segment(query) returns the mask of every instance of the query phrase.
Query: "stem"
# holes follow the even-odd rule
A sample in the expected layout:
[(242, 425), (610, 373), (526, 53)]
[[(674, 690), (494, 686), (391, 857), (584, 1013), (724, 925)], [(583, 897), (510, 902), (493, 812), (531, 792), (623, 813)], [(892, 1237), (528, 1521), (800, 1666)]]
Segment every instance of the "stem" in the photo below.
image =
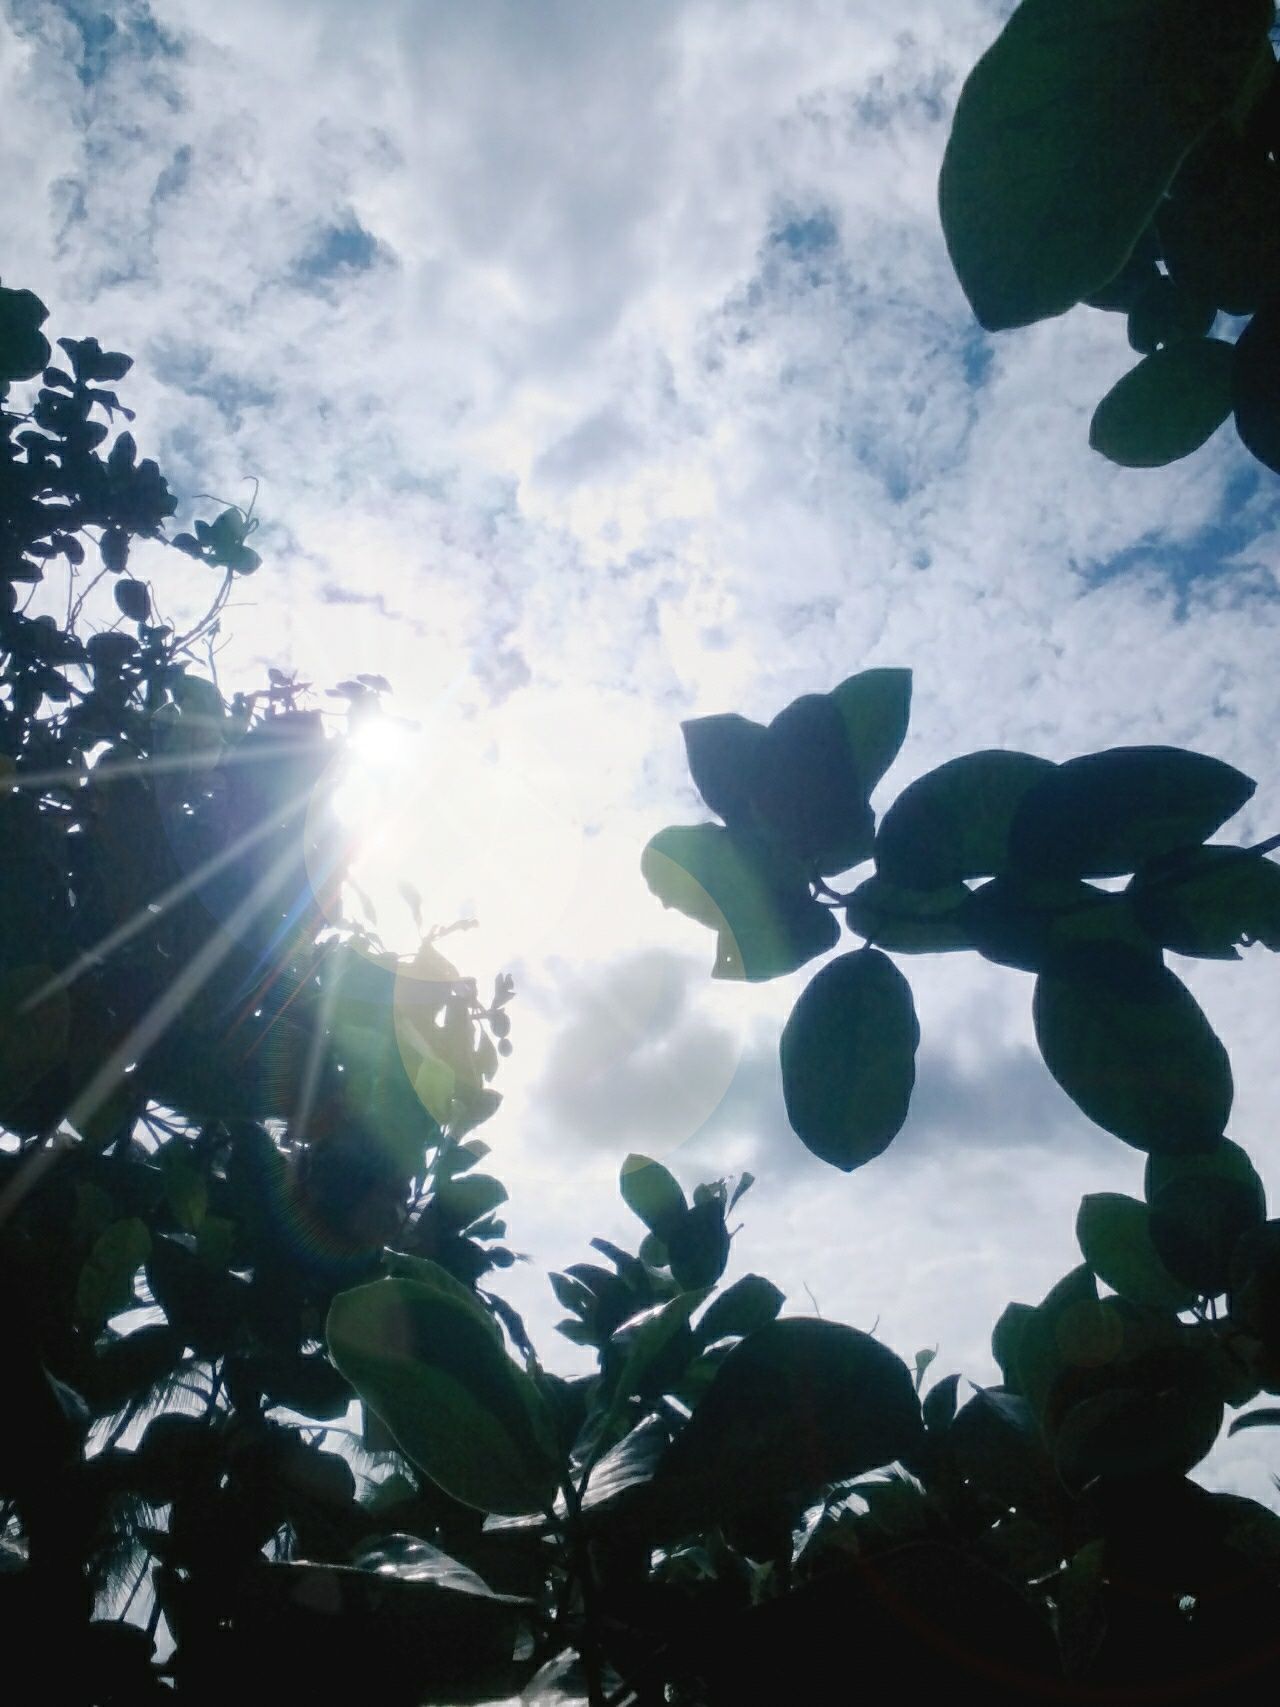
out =
[(565, 1532), (569, 1543), (573, 1568), (578, 1579), (581, 1594), (584, 1626), (581, 1654), (586, 1675), (589, 1707), (607, 1707), (600, 1653), (599, 1634), (600, 1613), (598, 1592), (588, 1546), (582, 1528), (582, 1511), (580, 1495), (571, 1475), (566, 1475), (561, 1486), (566, 1504)]

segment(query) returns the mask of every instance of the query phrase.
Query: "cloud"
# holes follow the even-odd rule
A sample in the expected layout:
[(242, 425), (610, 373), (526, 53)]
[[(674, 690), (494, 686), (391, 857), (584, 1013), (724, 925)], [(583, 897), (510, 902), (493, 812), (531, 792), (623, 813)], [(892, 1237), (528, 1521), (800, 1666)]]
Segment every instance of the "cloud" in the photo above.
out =
[[(636, 873), (639, 847), (664, 822), (697, 818), (677, 726), (682, 716), (732, 708), (758, 717), (871, 663), (915, 665), (913, 731), (880, 796), (957, 751), (1002, 744), (1059, 756), (1129, 741), (1168, 741), (1220, 754), (1260, 779), (1240, 834), (1273, 832), (1280, 789), (1276, 494), (1226, 432), (1171, 471), (1118, 471), (1088, 451), (1088, 414), (1132, 359), (1119, 319), (1088, 311), (992, 340), (977, 332), (948, 265), (934, 189), (951, 103), (1005, 8), (989, 0), (636, 1), (623, 6), (496, 0), (485, 7), (346, 0), (118, 0), (92, 8), (0, 0), (4, 277), (44, 293), (60, 333), (94, 333), (140, 358), (128, 385), (144, 454), (158, 454), (183, 492), (244, 496), (259, 478), (264, 568), (229, 614), (224, 679), (252, 687), (270, 664), (293, 663), (321, 686), (376, 669), (441, 747), (483, 730), (483, 776), (519, 777), (582, 841), (572, 882), (531, 879), (512, 822), (492, 869), (514, 892), (497, 915), (542, 931), (525, 957), (507, 1104), (491, 1130), (529, 1248), (562, 1261), (569, 1228), (620, 1226), (613, 1180), (624, 1147), (678, 1131), (677, 1167), (762, 1167), (746, 1209), (753, 1262), (811, 1282), (825, 1309), (980, 1355), (992, 1312), (1014, 1291), (1034, 1297), (1073, 1259), (1071, 1224), (1079, 1191), (1135, 1175), (1136, 1157), (1088, 1132), (1036, 1067), (1023, 980), (953, 959), (911, 967), (925, 1031), (916, 1119), (887, 1157), (848, 1181), (795, 1161), (769, 1066), (778, 1029), (804, 978), (745, 994), (706, 980), (698, 929), (660, 912)], [(1268, 1171), (1278, 1094), (1268, 1027), (1274, 971), (1253, 958), (1240, 967), (1185, 969), (1237, 1060), (1237, 1125)], [(198, 608), (208, 589), (155, 557), (173, 604)], [(732, 1074), (699, 1123), (690, 1085)], [(431, 872), (407, 874), (431, 904)]]

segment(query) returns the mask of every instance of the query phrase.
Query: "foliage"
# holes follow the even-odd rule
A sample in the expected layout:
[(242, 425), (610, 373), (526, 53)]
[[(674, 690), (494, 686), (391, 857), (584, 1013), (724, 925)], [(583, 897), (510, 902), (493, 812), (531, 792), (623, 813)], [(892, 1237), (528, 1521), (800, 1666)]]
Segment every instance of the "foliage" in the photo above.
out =
[[(1272, 0), (1023, 0), (964, 84), (938, 186), (943, 227), (956, 271), (978, 319), (988, 331), (1017, 327), (1062, 313), (1078, 303), (1127, 315), (1129, 343), (1142, 359), (1098, 404), (1090, 431), (1093, 448), (1125, 467), (1159, 466), (1188, 455), (1232, 416), (1245, 447), (1269, 468), (1280, 471), (1280, 77), (1269, 35), (1275, 19)], [(1233, 343), (1218, 331), (1222, 318), (1248, 323)]]
[[(1187, 988), (1164, 963), (1165, 951), (1238, 959), (1238, 944), (1280, 941), (1280, 867), (1264, 856), (1275, 842), (1239, 849), (1206, 841), (1253, 796), (1254, 782), (1215, 758), (1167, 747), (1125, 747), (1057, 763), (1015, 751), (983, 751), (949, 760), (905, 788), (876, 824), (868, 796), (906, 735), (910, 673), (877, 669), (852, 678), (827, 696), (807, 695), (764, 727), (737, 716), (700, 718), (684, 725), (691, 770), (709, 805), (718, 802), (726, 823), (664, 830), (652, 839), (641, 863), (657, 898), (717, 931), (716, 977), (763, 979), (794, 971), (839, 941), (838, 914), (865, 945), (824, 964), (798, 1000), (781, 1037), (781, 1066), (788, 1116), (801, 1141), (820, 1158), (849, 1171), (883, 1153), (908, 1116), (919, 1033), (910, 986), (888, 955), (971, 950), (996, 963), (1035, 974), (1033, 1013), (1040, 1050), (1052, 1075), (1087, 1116), (1129, 1144), (1159, 1157), (1205, 1151), (1222, 1141), (1234, 1095), (1227, 1053)], [(875, 873), (844, 893), (826, 879), (853, 844), (830, 829), (857, 820), (856, 862), (874, 861)], [(802, 812), (797, 791), (779, 813), (772, 776), (780, 771), (813, 791)], [(1124, 876), (1123, 891), (1101, 886)]]
[[(1277, 1680), (1280, 1517), (1191, 1481), (1231, 1409), (1280, 1390), (1280, 1231), (1247, 1155), (1223, 1134), (1232, 1094), (1227, 1056), (1164, 952), (1235, 958), (1241, 943), (1280, 943), (1280, 879), (1265, 852), (1210, 843), (1254, 786), (1220, 761), (1167, 748), (1128, 748), (1057, 764), (1022, 753), (955, 758), (906, 788), (877, 827), (869, 798), (905, 740), (909, 674), (870, 670), (759, 725), (731, 715), (685, 726), (693, 778), (721, 822), (660, 833), (643, 856), (651, 887), (717, 933), (717, 975), (763, 979), (795, 970), (839, 942), (840, 918), (865, 945), (828, 961), (799, 999), (781, 1040), (788, 1112), (806, 1144), (845, 1170), (883, 1151), (907, 1116), (918, 1035), (910, 989), (890, 955), (965, 950), (1036, 974), (1035, 1016), (1045, 1061), (1088, 1114), (1148, 1153), (1143, 1199), (1088, 1195), (1077, 1220), (1083, 1261), (1037, 1304), (1010, 1304), (991, 1336), (1000, 1384), (968, 1388), (854, 1327), (787, 1312), (782, 1291), (753, 1272), (725, 1284), (748, 1176), (685, 1187), (656, 1159), (627, 1156), (618, 1183), (636, 1222), (634, 1251), (604, 1239), (551, 1279), (582, 1373), (551, 1373), (510, 1302), (480, 1282), (512, 1260), (477, 1125), (489, 1112), (511, 981), (485, 1006), (431, 937), (402, 962), (341, 921), (342, 841), (318, 809), (342, 752), (288, 675), (230, 706), (193, 659), (235, 577), (256, 570), (252, 515), (236, 509), (170, 543), (223, 578), (209, 618), (186, 636), (154, 617), (155, 588), (125, 571), (139, 540), (158, 552), (175, 505), (156, 467), (105, 443), (97, 381), (122, 378), (128, 360), (84, 340), (26, 408), (4, 409), (3, 524), (8, 578), (46, 595), (48, 565), (61, 555), (71, 591), (64, 622), (11, 609), (4, 623), (0, 903), (0, 1270), (11, 1302), (0, 1445), (0, 1593), (12, 1666), (38, 1667), (53, 1699), (102, 1704), (276, 1694), (414, 1704), (524, 1700), (547, 1707), (760, 1707), (847, 1673), (872, 1692), (971, 1685), (987, 1698), (1219, 1700), (1224, 1682), (1263, 1689)], [(39, 303), (13, 292), (7, 375), (22, 382), (48, 364)], [(112, 581), (111, 623), (86, 637), (85, 537)], [(335, 689), (359, 714), (387, 688), (372, 675)], [(828, 880), (869, 859), (876, 871), (845, 895)], [(1265, 1403), (1233, 1426), (1265, 1427), (1280, 1415)]]

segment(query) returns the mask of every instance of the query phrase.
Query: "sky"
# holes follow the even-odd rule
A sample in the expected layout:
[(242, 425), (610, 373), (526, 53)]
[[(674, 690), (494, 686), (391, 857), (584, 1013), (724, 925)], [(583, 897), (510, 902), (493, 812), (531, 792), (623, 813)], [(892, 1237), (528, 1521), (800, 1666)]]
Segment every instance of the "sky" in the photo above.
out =
[[(361, 0), (107, 0), (0, 0), (0, 275), (50, 304), (52, 334), (92, 335), (138, 358), (126, 387), (143, 453), (157, 456), (189, 513), (257, 495), (263, 568), (234, 601), (217, 667), (225, 686), (257, 686), (273, 666), (325, 687), (362, 670), (389, 677), (395, 714), (414, 726), (358, 798), (375, 844), (386, 799), (412, 805), (382, 831), (369, 882), (388, 938), (409, 929), (394, 880), (413, 882), (431, 919), (481, 918), (456, 949), (465, 971), (517, 978), (504, 1106), (483, 1133), (511, 1193), (511, 1241), (531, 1258), (503, 1280), (542, 1335), (558, 1315), (543, 1273), (587, 1256), (591, 1234), (637, 1239), (615, 1183), (629, 1149), (662, 1156), (686, 1184), (751, 1169), (730, 1271), (768, 1273), (802, 1309), (872, 1328), (904, 1356), (938, 1345), (938, 1369), (994, 1380), (987, 1335), (1009, 1298), (1037, 1299), (1075, 1260), (1075, 1206), (1085, 1190), (1140, 1191), (1142, 1157), (1089, 1126), (1047, 1076), (1031, 1040), (1029, 977), (957, 956), (907, 962), (924, 1033), (909, 1125), (883, 1158), (847, 1177), (808, 1159), (785, 1123), (776, 1060), (778, 1029), (812, 969), (760, 989), (710, 981), (710, 936), (653, 901), (638, 873), (640, 848), (664, 824), (703, 818), (685, 771), (680, 719), (730, 709), (765, 720), (790, 700), (876, 664), (914, 668), (913, 728), (876, 802), (948, 756), (1001, 744), (1060, 758), (1125, 742), (1185, 744), (1238, 764), (1260, 784), (1232, 839), (1280, 829), (1278, 491), (1226, 431), (1171, 470), (1119, 471), (1087, 449), (1091, 407), (1132, 361), (1120, 319), (1088, 311), (995, 339), (978, 331), (949, 268), (936, 213), (936, 175), (958, 87), (1003, 14), (985, 0)], [(1232, 1052), (1238, 1090), (1232, 1126), (1280, 1197), (1280, 1085), (1270, 1023), (1277, 969), (1257, 949), (1239, 965), (1177, 963)], [(1267, 1434), (1244, 1434), (1206, 1474), (1221, 1485), (1266, 1494)], [(158, 546), (146, 564), (175, 614), (197, 610), (212, 589)], [(546, 1360), (572, 1367), (573, 1349), (550, 1339)]]

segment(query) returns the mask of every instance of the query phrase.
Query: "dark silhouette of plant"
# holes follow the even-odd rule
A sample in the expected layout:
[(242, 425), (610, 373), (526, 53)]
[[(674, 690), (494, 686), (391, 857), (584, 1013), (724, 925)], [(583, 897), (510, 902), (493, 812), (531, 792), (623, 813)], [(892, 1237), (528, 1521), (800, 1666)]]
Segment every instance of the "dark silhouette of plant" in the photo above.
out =
[[(1144, 1197), (1086, 1196), (1077, 1221), (1083, 1261), (1036, 1305), (1010, 1304), (993, 1330), (999, 1385), (966, 1390), (848, 1325), (784, 1313), (783, 1294), (757, 1273), (722, 1285), (747, 1176), (685, 1188), (656, 1160), (628, 1156), (619, 1185), (639, 1224), (635, 1251), (603, 1239), (553, 1279), (565, 1337), (594, 1361), (568, 1379), (546, 1368), (512, 1305), (482, 1281), (512, 1259), (476, 1125), (491, 1112), (511, 982), (484, 1004), (430, 936), (403, 960), (341, 920), (342, 835), (316, 807), (343, 752), (287, 673), (229, 706), (193, 657), (236, 577), (257, 570), (252, 514), (234, 507), (170, 543), (222, 577), (206, 620), (181, 636), (156, 615), (156, 589), (127, 572), (138, 539), (160, 541), (175, 505), (158, 471), (98, 420), (128, 359), (83, 340), (53, 369), (36, 299), (0, 289), (3, 584), (38, 588), (57, 558), (69, 588), (64, 621), (12, 607), (1, 620), (0, 1128), (0, 1275), (9, 1304), (0, 1439), (0, 1600), (8, 1664), (60, 1703), (273, 1698), (451, 1704), (520, 1698), (543, 1707), (739, 1707), (855, 1686), (871, 1697), (969, 1686), (989, 1702), (1219, 1699), (1280, 1681), (1280, 1516), (1190, 1481), (1232, 1409), (1280, 1388), (1280, 1236), (1248, 1156), (1223, 1134), (1232, 1101), (1227, 1055), (1164, 954), (1234, 957), (1240, 944), (1280, 940), (1277, 868), (1266, 852), (1209, 842), (1254, 788), (1220, 761), (1170, 748), (1129, 748), (1056, 764), (1021, 753), (971, 753), (912, 783), (877, 825), (868, 798), (905, 739), (910, 676), (870, 670), (759, 725), (731, 715), (685, 725), (694, 782), (723, 822), (661, 832), (643, 857), (654, 890), (716, 931), (719, 976), (773, 978), (837, 947), (842, 919), (866, 946), (828, 961), (798, 1001), (781, 1040), (788, 1112), (808, 1147), (847, 1170), (883, 1151), (907, 1117), (918, 1031), (896, 954), (967, 949), (1036, 975), (1036, 1027), (1049, 1068), (1090, 1117), (1149, 1154)], [(334, 689), (360, 717), (387, 688), (371, 674)], [(871, 859), (875, 873), (844, 894), (830, 880)], [(1280, 1413), (1262, 1405), (1232, 1426), (1263, 1426)], [(7, 392), (43, 374), (28, 408)], [(86, 539), (108, 580), (88, 586)]]
[[(1105, 396), (1092, 417), (1091, 444), (1112, 461), (1135, 468), (1166, 464), (1197, 449), (1232, 415), (1245, 448), (1272, 470), (1280, 471), (1280, 83), (1270, 35), (1274, 22), (1273, 0), (1022, 0), (961, 93), (939, 183), (942, 221), (953, 264), (980, 323), (992, 331), (1027, 325), (1082, 303), (1127, 315), (1129, 342), (1143, 359)], [(1221, 316), (1248, 322), (1234, 342), (1213, 334)]]

